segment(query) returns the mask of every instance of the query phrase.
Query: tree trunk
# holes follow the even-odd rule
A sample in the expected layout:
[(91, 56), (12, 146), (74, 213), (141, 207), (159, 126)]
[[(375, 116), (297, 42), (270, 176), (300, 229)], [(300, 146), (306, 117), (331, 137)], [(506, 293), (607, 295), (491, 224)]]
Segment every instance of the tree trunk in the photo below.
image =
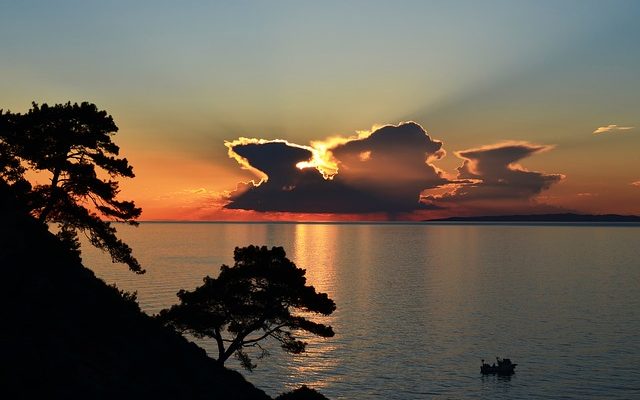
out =
[(215, 330), (214, 338), (216, 341), (218, 349), (218, 356), (217, 360), (222, 366), (226, 360), (224, 356), (225, 352), (224, 344), (221, 333), (217, 330)]
[(236, 337), (237, 338), (233, 341), (222, 355), (220, 355), (218, 361), (222, 364), (232, 355), (234, 354), (236, 350), (240, 349), (242, 346), (242, 340), (244, 337), (241, 339)]
[(224, 365), (224, 362), (236, 351), (238, 347), (233, 345), (236, 343), (234, 341), (220, 356), (219, 354), (218, 362)]

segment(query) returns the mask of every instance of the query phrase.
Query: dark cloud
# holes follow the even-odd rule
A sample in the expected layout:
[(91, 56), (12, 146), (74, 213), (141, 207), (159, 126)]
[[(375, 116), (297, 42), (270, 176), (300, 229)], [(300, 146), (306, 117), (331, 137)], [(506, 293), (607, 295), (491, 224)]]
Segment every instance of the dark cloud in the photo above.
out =
[(420, 126), (414, 123), (407, 123), (397, 126), (385, 126), (365, 138), (355, 139), (336, 146), (331, 151), (340, 172), (331, 179), (327, 179), (315, 168), (297, 168), (296, 164), (305, 161), (311, 161), (314, 155), (312, 149), (283, 142), (238, 143), (230, 146), (231, 150), (245, 160), (247, 164), (265, 174), (269, 179), (258, 184), (251, 183), (242, 186), (232, 193), (227, 208), (266, 211), (317, 213), (374, 213), (379, 212), (394, 213), (409, 212), (419, 209), (434, 208), (420, 203), (420, 193), (427, 188), (432, 188), (449, 182), (427, 161), (432, 158), (440, 158), (443, 154), (441, 142), (432, 140)]
[(425, 198), (435, 204), (458, 204), (466, 202), (477, 202), (488, 201), (493, 202), (495, 207), (501, 207), (508, 203), (514, 205), (519, 202), (529, 202), (544, 190), (548, 189), (552, 184), (561, 180), (564, 176), (557, 174), (546, 174), (539, 172), (529, 171), (515, 163), (536, 153), (550, 149), (548, 147), (522, 142), (500, 144), (462, 151), (455, 153), (465, 161), (458, 169), (458, 179), (460, 180), (453, 191), (439, 196), (429, 196)]
[(256, 144), (241, 144), (233, 147), (233, 151), (245, 159), (253, 167), (268, 175), (268, 180), (255, 184), (251, 182), (240, 186), (230, 197), (231, 201), (225, 208), (261, 211), (307, 213), (358, 213), (362, 209), (370, 209), (366, 195), (343, 185), (336, 181), (326, 180), (318, 170), (314, 168), (300, 169), (296, 167), (297, 163), (310, 160), (313, 156), (311, 151), (281, 142)]
[[(487, 210), (493, 208), (499, 210), (528, 209), (539, 194), (561, 179), (561, 175), (527, 171), (516, 162), (549, 148), (524, 142), (506, 143), (467, 150), (455, 153), (465, 161), (458, 169), (457, 180), (448, 180), (431, 162), (445, 156), (442, 142), (431, 138), (418, 124), (410, 122), (394, 126), (385, 126), (368, 135), (336, 141), (332, 144), (322, 143), (313, 147), (296, 145), (282, 140), (269, 141), (243, 138), (228, 144), (230, 155), (246, 168), (254, 170), (263, 179), (258, 183), (252, 182), (241, 184), (230, 195), (226, 208), (271, 212), (320, 213), (387, 213), (391, 215), (429, 209), (460, 208)], [(439, 190), (439, 195), (428, 194), (430, 190)], [(325, 172), (338, 170), (333, 176)]]

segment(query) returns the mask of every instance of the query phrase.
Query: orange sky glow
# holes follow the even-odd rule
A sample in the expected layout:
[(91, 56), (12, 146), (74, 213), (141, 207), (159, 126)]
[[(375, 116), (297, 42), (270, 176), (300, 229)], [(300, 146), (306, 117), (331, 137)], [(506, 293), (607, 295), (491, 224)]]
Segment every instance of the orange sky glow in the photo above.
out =
[[(248, 160), (234, 151), (234, 146), (250, 144), (282, 143), (287, 146), (308, 150), (312, 155), (312, 159), (294, 164), (299, 169), (314, 168), (328, 181), (339, 175), (341, 166), (332, 151), (335, 147), (356, 140), (366, 139), (384, 125), (377, 125), (368, 130), (357, 131), (352, 135), (332, 136), (325, 140), (313, 140), (307, 145), (300, 145), (284, 139), (272, 140), (242, 137), (224, 142), (228, 157), (236, 163), (225, 166), (173, 153), (143, 154), (127, 154), (134, 166), (136, 178), (122, 182), (122, 198), (133, 198), (143, 209), (142, 220), (280, 221), (351, 221), (420, 220), (462, 215), (509, 213), (577, 212), (600, 213), (616, 212), (630, 214), (638, 213), (637, 199), (640, 187), (636, 181), (629, 182), (615, 190), (609, 190), (605, 193), (600, 192), (599, 186), (605, 186), (606, 182), (591, 181), (587, 184), (580, 182), (580, 178), (562, 173), (564, 168), (553, 162), (533, 164), (536, 157), (553, 154), (556, 146), (552, 144), (542, 145), (534, 151), (536, 155), (530, 159), (509, 164), (510, 169), (528, 172), (527, 166), (531, 165), (561, 173), (558, 183), (524, 202), (505, 200), (503, 209), (495, 210), (495, 200), (480, 199), (472, 203), (440, 209), (390, 213), (382, 212), (358, 213), (290, 212), (258, 211), (247, 209), (226, 209), (230, 194), (240, 186), (246, 184), (258, 186), (269, 179), (267, 174), (252, 166)], [(469, 161), (470, 171), (476, 171), (477, 161), (467, 160), (460, 150), (443, 149), (437, 156), (425, 155), (424, 162), (433, 164), (436, 171), (447, 179), (455, 180), (457, 170), (465, 161)], [(457, 189), (459, 185), (454, 182), (423, 191), (422, 197), (431, 196), (438, 198)], [(465, 152), (489, 150), (498, 146), (528, 144), (521, 141), (507, 141), (490, 146), (484, 145)], [(371, 156), (371, 150), (358, 153), (359, 159), (364, 166)], [(391, 164), (376, 172), (380, 176), (385, 174), (385, 169), (391, 171), (389, 177), (396, 173)]]

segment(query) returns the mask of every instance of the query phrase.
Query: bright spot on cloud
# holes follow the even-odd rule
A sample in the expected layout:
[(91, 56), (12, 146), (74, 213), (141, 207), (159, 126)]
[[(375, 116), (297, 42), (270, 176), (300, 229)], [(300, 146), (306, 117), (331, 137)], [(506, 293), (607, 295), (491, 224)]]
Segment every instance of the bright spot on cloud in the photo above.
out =
[(332, 179), (338, 173), (339, 163), (332, 151), (336, 147), (355, 140), (360, 140), (368, 138), (371, 134), (386, 125), (382, 125), (374, 124), (370, 130), (364, 130), (356, 131), (356, 135), (346, 136), (332, 136), (323, 140), (311, 141), (310, 147), (305, 147), (311, 151), (313, 155), (311, 160), (298, 163), (296, 167), (300, 169), (311, 168), (315, 168), (322, 174), (325, 179)]
[(360, 161), (364, 162), (370, 159), (371, 157), (371, 151), (364, 151), (360, 153), (359, 156)]
[(633, 186), (640, 187), (640, 180), (636, 181), (635, 181), (630, 184)]
[(607, 133), (611, 133), (623, 131), (627, 131), (635, 128), (632, 126), (620, 126), (613, 124), (609, 124), (611, 125), (598, 127), (593, 133), (595, 135)]

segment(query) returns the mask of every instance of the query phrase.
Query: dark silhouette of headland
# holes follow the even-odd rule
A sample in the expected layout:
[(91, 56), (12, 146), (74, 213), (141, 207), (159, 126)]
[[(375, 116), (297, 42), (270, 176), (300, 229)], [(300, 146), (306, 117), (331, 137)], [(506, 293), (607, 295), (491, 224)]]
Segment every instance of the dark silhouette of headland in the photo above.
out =
[(0, 265), (1, 271), (0, 290), (3, 307), (0, 315), (3, 327), (0, 336), (3, 351), (0, 372), (0, 393), (2, 398), (71, 398), (100, 399), (131, 398), (170, 399), (270, 399), (267, 395), (246, 381), (240, 373), (226, 369), (207, 356), (205, 351), (140, 311), (130, 295), (123, 296), (119, 290), (106, 284), (82, 265), (77, 254), (71, 251), (40, 222), (28, 214), (6, 184), (0, 182)]

